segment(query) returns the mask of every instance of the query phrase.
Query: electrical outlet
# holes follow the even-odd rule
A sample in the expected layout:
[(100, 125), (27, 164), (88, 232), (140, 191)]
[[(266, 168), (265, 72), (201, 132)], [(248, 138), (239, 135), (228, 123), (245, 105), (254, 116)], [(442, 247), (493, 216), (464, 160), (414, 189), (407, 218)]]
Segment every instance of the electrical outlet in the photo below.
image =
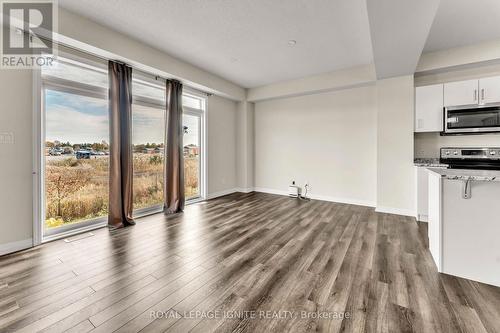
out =
[(0, 133), (0, 144), (14, 144), (14, 133), (12, 132), (4, 132)]

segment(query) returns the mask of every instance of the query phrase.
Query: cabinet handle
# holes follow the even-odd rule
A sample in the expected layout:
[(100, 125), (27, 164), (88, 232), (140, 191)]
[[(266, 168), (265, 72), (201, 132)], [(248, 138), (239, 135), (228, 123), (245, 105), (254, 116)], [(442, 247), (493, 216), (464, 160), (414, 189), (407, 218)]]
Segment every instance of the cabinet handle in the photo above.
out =
[(484, 88), (482, 89), (481, 90), (481, 99), (484, 103), (485, 93)]
[(474, 93), (473, 97), (474, 99), (472, 100), (477, 101), (477, 91), (478, 90), (474, 89)]

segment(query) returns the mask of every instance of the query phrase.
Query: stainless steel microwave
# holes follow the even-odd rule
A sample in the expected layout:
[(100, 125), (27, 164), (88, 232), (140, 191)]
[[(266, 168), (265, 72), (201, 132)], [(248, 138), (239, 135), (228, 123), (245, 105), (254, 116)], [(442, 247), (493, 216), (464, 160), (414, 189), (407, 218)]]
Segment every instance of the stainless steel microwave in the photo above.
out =
[(474, 106), (446, 107), (444, 110), (444, 133), (447, 134), (475, 133), (485, 133), (500, 132), (500, 104), (494, 104), (496, 105), (478, 106)]

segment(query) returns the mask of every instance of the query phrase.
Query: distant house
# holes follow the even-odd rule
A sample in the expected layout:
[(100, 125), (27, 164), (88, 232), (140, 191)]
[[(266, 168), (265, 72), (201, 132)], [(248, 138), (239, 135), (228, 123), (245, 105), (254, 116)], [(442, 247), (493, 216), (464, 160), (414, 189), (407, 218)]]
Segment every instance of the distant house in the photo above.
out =
[(73, 147), (69, 146), (65, 146), (63, 147), (62, 148), (63, 151), (62, 154), (74, 154), (74, 151)]
[(155, 148), (144, 148), (142, 151), (142, 153), (147, 154), (155, 154)]
[(189, 144), (189, 145), (184, 146), (184, 156), (190, 157), (194, 157), (199, 155), (199, 147), (193, 144)]

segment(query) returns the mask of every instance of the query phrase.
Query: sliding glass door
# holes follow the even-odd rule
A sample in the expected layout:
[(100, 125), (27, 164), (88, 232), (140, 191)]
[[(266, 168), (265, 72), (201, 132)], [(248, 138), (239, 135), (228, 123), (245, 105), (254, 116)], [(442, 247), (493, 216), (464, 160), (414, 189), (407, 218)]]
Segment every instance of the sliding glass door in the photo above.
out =
[[(109, 138), (108, 77), (106, 62), (87, 56), (82, 57), (70, 55), (58, 57), (53, 66), (41, 68), (39, 101), (40, 107), (38, 136), (41, 141), (39, 145), (38, 175), (39, 198), (35, 198), (36, 214), (41, 221), (35, 228), (35, 240), (48, 240), (105, 225), (107, 221), (109, 194)], [(134, 175), (133, 190), (134, 213), (136, 217), (163, 210), (164, 194), (164, 165), (168, 157), (165, 153), (165, 135), (166, 101), (164, 81), (147, 75), (133, 72), (132, 141)], [(187, 89), (183, 96), (183, 103), (185, 192), (188, 203), (205, 197), (205, 120), (206, 98)]]
[(42, 69), (42, 104), (45, 121), (43, 136), (43, 163), (44, 213), (43, 234), (45, 238), (77, 228), (103, 223), (108, 213), (109, 144), (109, 125), (107, 91), (107, 74), (103, 68), (93, 67), (87, 64), (79, 64), (68, 59), (59, 59), (54, 66)]
[(200, 190), (201, 170), (201, 114), (191, 111), (185, 111), (183, 116), (184, 134), (184, 162), (185, 194), (187, 200), (199, 198), (201, 194)]
[(134, 78), (133, 84), (132, 127), (133, 157), (134, 178), (133, 182), (134, 214), (138, 215), (161, 210), (163, 206), (163, 199), (165, 151), (164, 147), (165, 135), (165, 89), (158, 85), (152, 84), (138, 78)]

